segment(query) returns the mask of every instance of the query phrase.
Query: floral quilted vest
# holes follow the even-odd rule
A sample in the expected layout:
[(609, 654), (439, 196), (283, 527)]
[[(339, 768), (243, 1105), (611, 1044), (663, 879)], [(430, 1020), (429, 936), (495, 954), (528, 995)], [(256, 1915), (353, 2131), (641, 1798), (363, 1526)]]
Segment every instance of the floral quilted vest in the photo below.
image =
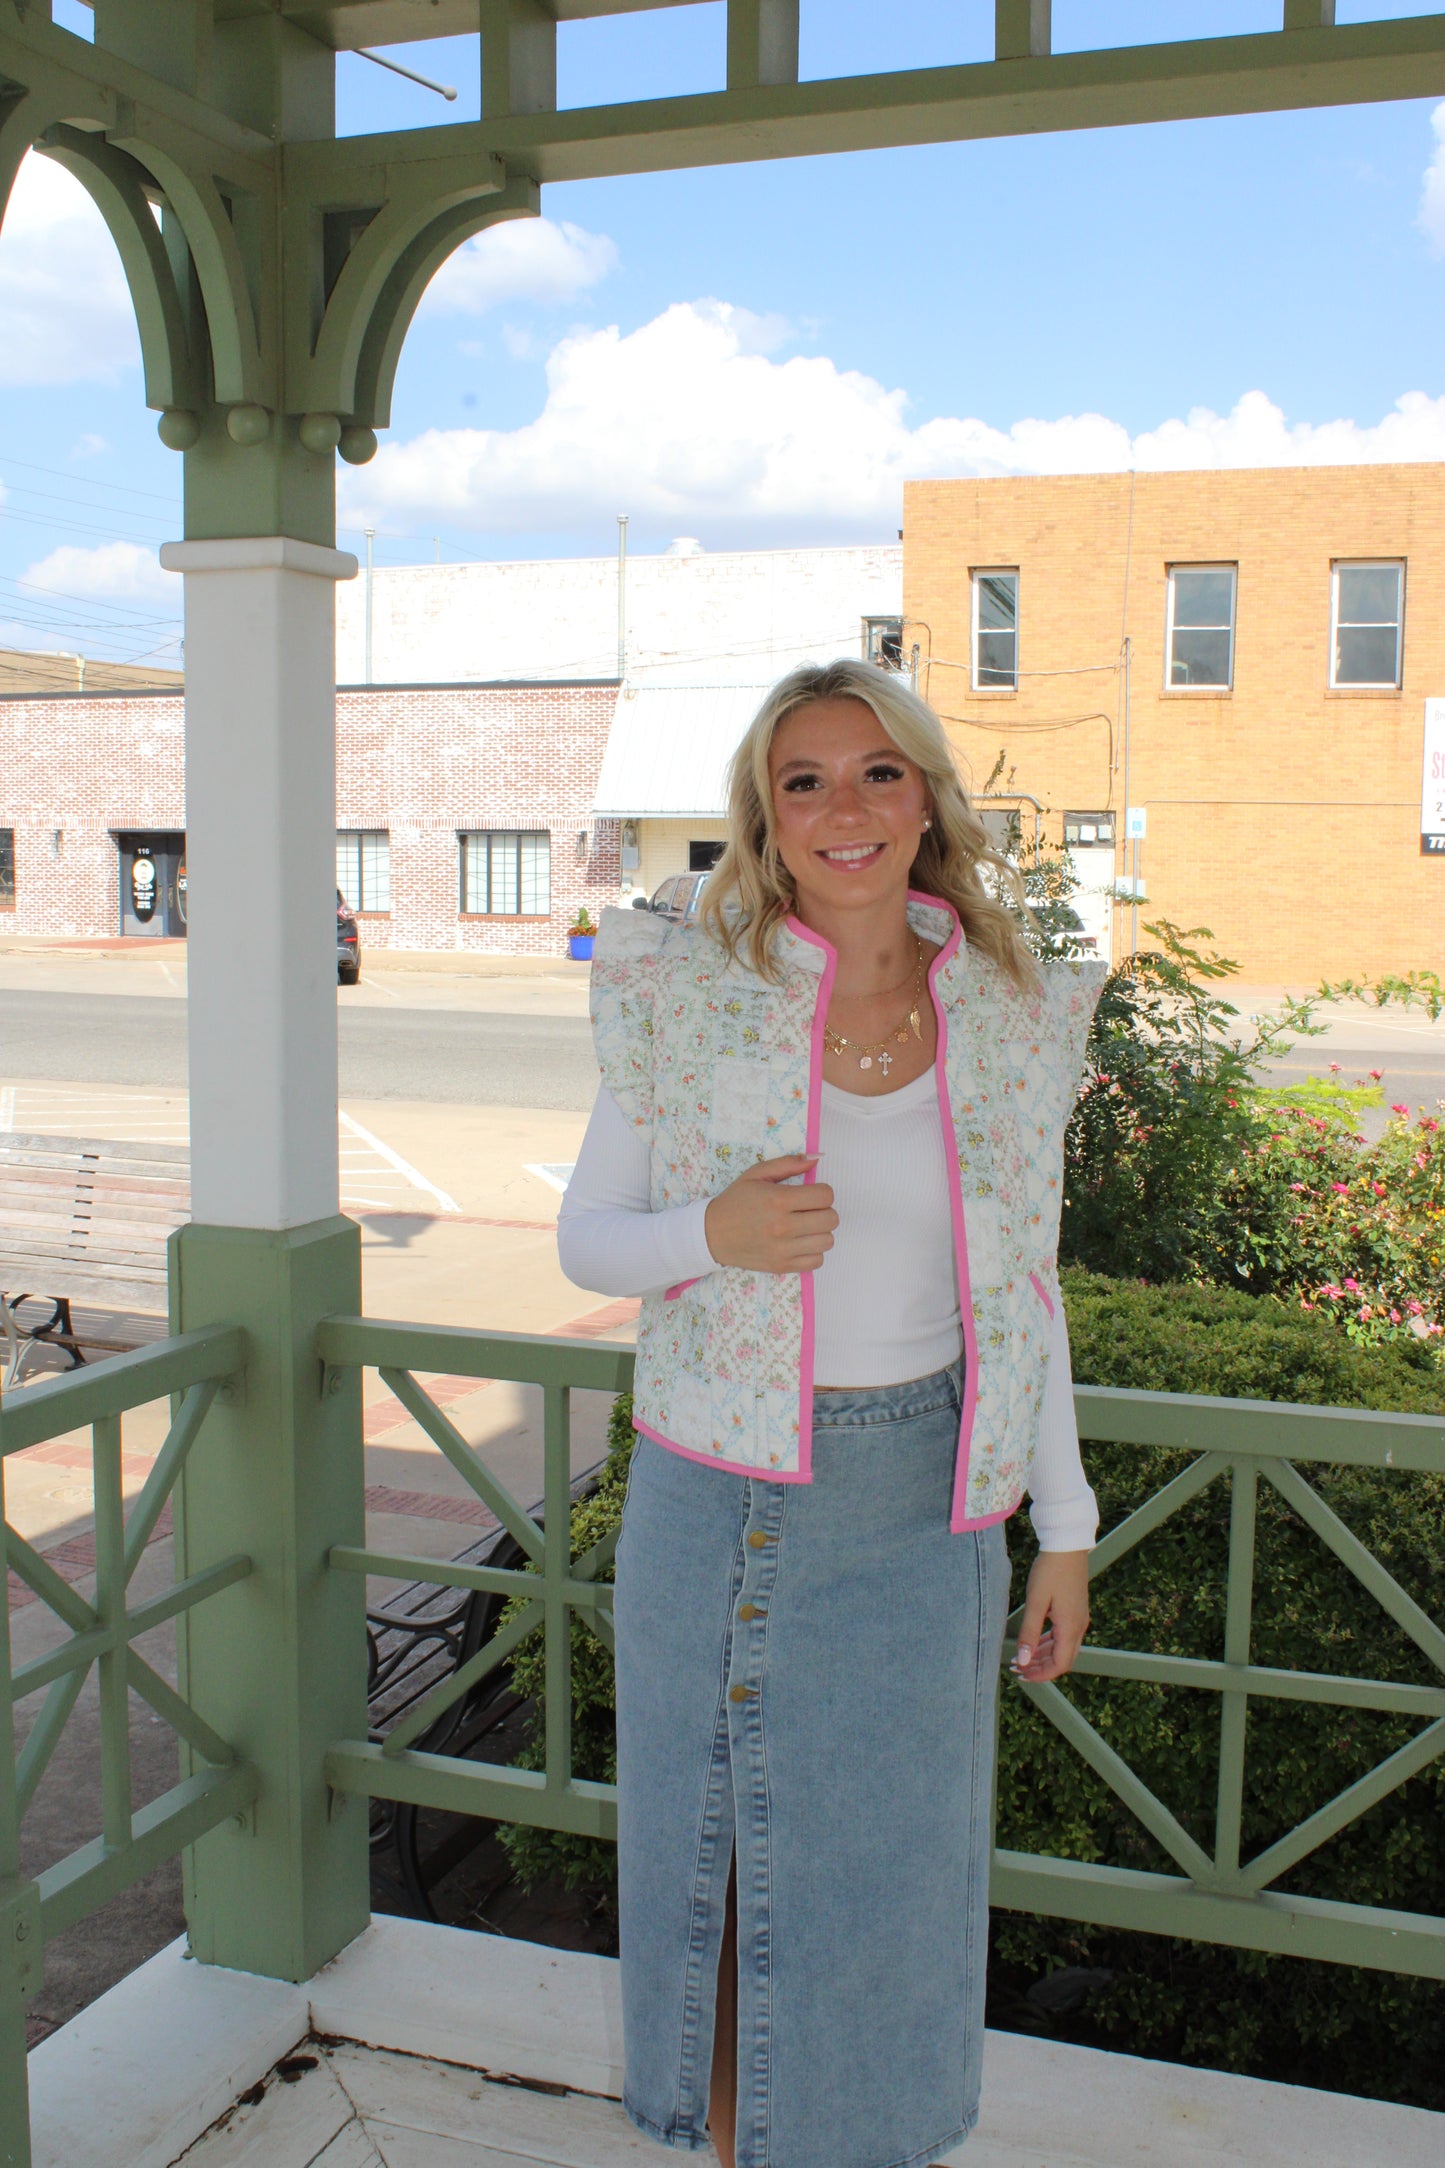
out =
[[(966, 1377), (950, 1524), (958, 1532), (1004, 1520), (1022, 1501), (1037, 1440), (1050, 1343), (1045, 1323), (1059, 1297), (1056, 1262), (1064, 1132), (1082, 1076), (1086, 1038), (1106, 967), (1057, 962), (1042, 966), (1042, 990), (1026, 996), (989, 960), (967, 947), (951, 906), (914, 893), (908, 919), (923, 938), (942, 943), (927, 980), (938, 1021), (937, 1087), (946, 1138)], [(794, 918), (775, 936), (782, 979), (770, 984), (705, 933), (626, 909), (604, 910), (594, 953), (591, 1008), (602, 1081), (650, 1145), (652, 1210), (663, 1210), (715, 1195), (749, 1164), (818, 1147), (824, 1028), (837, 957), (829, 945)], [(672, 1450), (753, 1477), (806, 1483), (811, 1477), (814, 1277), (722, 1269), (643, 1301), (638, 1334), (634, 1406), (636, 1428)]]

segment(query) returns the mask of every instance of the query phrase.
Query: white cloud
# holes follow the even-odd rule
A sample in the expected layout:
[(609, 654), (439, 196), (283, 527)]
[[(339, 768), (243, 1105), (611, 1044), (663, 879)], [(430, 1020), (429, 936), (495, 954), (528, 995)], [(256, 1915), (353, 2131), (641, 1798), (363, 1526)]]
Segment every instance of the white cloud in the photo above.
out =
[(70, 458), (77, 460), (89, 459), (102, 455), (110, 449), (109, 442), (103, 435), (93, 432), (84, 432), (71, 448)]
[(522, 302), (554, 303), (570, 300), (601, 282), (618, 264), (618, 251), (609, 236), (590, 232), (570, 222), (538, 218), (506, 221), (481, 232), (461, 245), (434, 276), (422, 300), (421, 309), (477, 316), (499, 304)]
[(914, 477), (1342, 463), (1445, 459), (1445, 400), (1411, 391), (1377, 424), (1291, 422), (1261, 390), (1249, 391), (1226, 416), (1201, 407), (1133, 437), (1122, 424), (1097, 413), (1020, 420), (1004, 430), (972, 417), (941, 417), (910, 427), (907, 394), (818, 355), (778, 357), (783, 327), (722, 302), (678, 303), (625, 337), (617, 327), (577, 330), (556, 344), (547, 363), (547, 399), (535, 420), (513, 431), (431, 429), (411, 440), (386, 442), (372, 465), (342, 477), (349, 525), (439, 518), (474, 532), (555, 534), (608, 523), (619, 508), (668, 531), (700, 534), (709, 545), (858, 538), (896, 527), (902, 481)]
[(81, 184), (50, 160), (31, 153), (21, 164), (0, 232), (0, 318), (7, 334), (0, 348), (0, 387), (113, 380), (140, 357), (133, 313), (119, 258), (104, 222)]
[(1445, 256), (1445, 102), (1434, 108), (1430, 119), (1435, 140), (1433, 154), (1423, 176), (1421, 195), (1416, 221), (1429, 240), (1435, 254)]
[(27, 570), (22, 578), (29, 587), (46, 589), (64, 598), (129, 605), (146, 615), (181, 617), (183, 589), (178, 575), (162, 570), (154, 548), (120, 540), (88, 549), (68, 544), (57, 548)]

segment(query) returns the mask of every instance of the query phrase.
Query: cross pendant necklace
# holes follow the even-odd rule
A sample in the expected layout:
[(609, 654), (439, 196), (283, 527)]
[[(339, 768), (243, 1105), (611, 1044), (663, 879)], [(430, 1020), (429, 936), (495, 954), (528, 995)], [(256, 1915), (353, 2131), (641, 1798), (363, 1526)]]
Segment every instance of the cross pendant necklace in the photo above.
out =
[(907, 1043), (911, 1032), (914, 1039), (921, 1041), (923, 1036), (920, 1010), (923, 976), (924, 954), (922, 943), (918, 940), (912, 1004), (908, 1014), (900, 1024), (877, 1042), (860, 1045), (825, 1025), (824, 1040), (826, 1051), (840, 1058), (850, 1053), (855, 1056), (860, 1070), (870, 1071), (876, 1062), (886, 1078), (896, 1057), (889, 1049), (892, 1045)]

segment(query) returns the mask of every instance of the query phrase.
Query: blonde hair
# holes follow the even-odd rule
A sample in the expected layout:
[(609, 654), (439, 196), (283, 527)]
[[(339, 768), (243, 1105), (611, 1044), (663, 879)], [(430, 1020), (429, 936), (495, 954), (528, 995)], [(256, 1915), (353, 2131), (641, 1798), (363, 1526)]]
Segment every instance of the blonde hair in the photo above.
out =
[(768, 693), (733, 756), (728, 774), (728, 842), (706, 886), (699, 913), (702, 923), (732, 957), (746, 944), (748, 963), (765, 978), (777, 978), (773, 933), (796, 907), (793, 883), (777, 849), (769, 761), (774, 734), (789, 715), (811, 702), (839, 698), (858, 699), (870, 709), (892, 743), (923, 772), (932, 824), (920, 837), (909, 884), (954, 906), (969, 944), (989, 957), (1023, 991), (1038, 985), (1038, 969), (1022, 937), (1019, 921), (985, 886), (979, 869), (987, 864), (1023, 909), (1022, 886), (1015, 870), (994, 849), (960, 777), (937, 714), (894, 673), (846, 657), (827, 664), (803, 664), (791, 671)]

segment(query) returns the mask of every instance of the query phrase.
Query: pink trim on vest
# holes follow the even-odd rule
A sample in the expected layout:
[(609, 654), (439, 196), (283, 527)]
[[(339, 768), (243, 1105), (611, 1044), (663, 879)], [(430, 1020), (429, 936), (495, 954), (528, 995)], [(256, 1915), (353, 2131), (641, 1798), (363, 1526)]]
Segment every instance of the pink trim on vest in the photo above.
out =
[[(811, 1034), (805, 1151), (810, 1154), (818, 1152), (821, 1122), (821, 1087), (828, 1006), (837, 971), (837, 954), (832, 945), (792, 915), (786, 923), (796, 938), (821, 949), (826, 957), (816, 999)], [(796, 1479), (811, 1480), (812, 1430), (815, 1377), (815, 1288), (813, 1272), (801, 1273), (802, 1331), (799, 1390), (799, 1470)], [(815, 1166), (803, 1176), (804, 1184), (816, 1181)]]
[(663, 1299), (667, 1301), (675, 1300), (689, 1288), (698, 1283), (704, 1275), (697, 1275), (692, 1278), (675, 1284), (664, 1290)]
[(1052, 1321), (1055, 1313), (1053, 1300), (1044, 1285), (1035, 1273), (1031, 1272), (1028, 1276), (1031, 1285), (1045, 1308), (1048, 1317)]
[[(964, 1518), (971, 1442), (978, 1397), (978, 1355), (976, 1322), (973, 1315), (966, 1220), (962, 1194), (954, 1116), (949, 1095), (946, 1067), (949, 1034), (946, 1012), (936, 990), (936, 975), (958, 953), (963, 931), (955, 913), (953, 930), (931, 965), (928, 976), (929, 993), (937, 1021), (935, 1075), (948, 1174), (949, 1198), (958, 1279), (960, 1318), (964, 1347), (964, 1385), (950, 1522), (951, 1532), (960, 1532), (973, 1525)], [(910, 890), (909, 901), (939, 908), (939, 900)]]
[(710, 1454), (680, 1445), (647, 1424), (634, 1420), (633, 1428), (641, 1435), (678, 1456), (731, 1475), (739, 1475), (761, 1481), (788, 1483), (809, 1482), (812, 1474), (800, 1466), (797, 1471), (782, 1471), (731, 1460), (720, 1454)]

